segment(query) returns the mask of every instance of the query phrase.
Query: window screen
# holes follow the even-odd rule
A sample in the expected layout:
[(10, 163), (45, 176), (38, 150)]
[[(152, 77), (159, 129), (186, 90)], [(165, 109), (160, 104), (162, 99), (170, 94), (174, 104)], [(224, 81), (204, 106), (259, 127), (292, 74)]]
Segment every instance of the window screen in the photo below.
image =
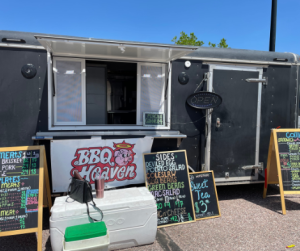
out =
[(70, 61), (56, 60), (56, 68), (55, 72), (56, 78), (55, 77), (56, 83), (55, 85), (56, 89), (56, 96), (55, 94), (56, 102), (56, 122), (61, 124), (70, 122), (73, 123), (83, 123), (83, 110), (82, 75), (82, 62), (78, 61)]
[(140, 64), (140, 74), (140, 113), (140, 125), (142, 122), (143, 116), (143, 112), (164, 112), (164, 99), (165, 77), (164, 66), (145, 64)]

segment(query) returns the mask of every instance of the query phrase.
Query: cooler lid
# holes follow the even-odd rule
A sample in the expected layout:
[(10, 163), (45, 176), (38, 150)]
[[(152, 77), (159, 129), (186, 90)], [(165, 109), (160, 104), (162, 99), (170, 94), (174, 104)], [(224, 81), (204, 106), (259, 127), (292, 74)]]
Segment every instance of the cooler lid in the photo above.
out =
[[(104, 198), (98, 199), (94, 197), (94, 201), (98, 207), (102, 210), (105, 218), (105, 213), (112, 211), (116, 212), (118, 211), (123, 212), (127, 210), (136, 210), (140, 208), (155, 207), (156, 209), (156, 203), (153, 195), (149, 191), (146, 187), (135, 187), (131, 188), (118, 189), (109, 191), (104, 191)], [(74, 200), (65, 196), (55, 198), (54, 204), (51, 209), (51, 217), (52, 221), (60, 220), (63, 218), (72, 218), (84, 215), (87, 215), (87, 211), (86, 204), (82, 204)], [(90, 204), (89, 209), (90, 213), (96, 213), (95, 217), (99, 214), (100, 218), (100, 213), (92, 206)]]
[(100, 58), (104, 59), (127, 60), (138, 61), (155, 62), (166, 63), (172, 60), (174, 60), (190, 53), (199, 48), (195, 46), (189, 46), (165, 44), (147, 43), (123, 41), (107, 40), (103, 40), (91, 38), (86, 38), (62, 36), (55, 36), (35, 35), (36, 39), (44, 46), (44, 48), (50, 52), (55, 56), (68, 56), (86, 58)]
[(105, 223), (101, 221), (102, 222), (97, 222), (79, 225), (67, 227), (65, 231), (65, 241), (67, 242), (76, 241), (94, 238), (104, 236), (107, 234), (107, 229)]

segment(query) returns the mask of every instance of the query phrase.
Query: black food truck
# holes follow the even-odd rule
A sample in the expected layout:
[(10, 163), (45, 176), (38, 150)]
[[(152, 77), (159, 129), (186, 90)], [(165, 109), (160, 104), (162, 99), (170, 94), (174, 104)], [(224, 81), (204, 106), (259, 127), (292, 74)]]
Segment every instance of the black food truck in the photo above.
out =
[[(271, 128), (298, 128), (299, 104), (298, 55), (291, 53), (285, 53), (172, 45), (109, 40), (8, 31), (0, 31), (0, 88), (1, 92), (0, 107), (0, 147), (31, 145), (45, 145), (50, 173), (53, 169), (50, 148), (51, 142), (97, 138), (106, 139), (121, 139), (140, 138), (148, 136), (153, 138), (151, 152), (186, 149), (189, 167), (194, 171), (214, 170), (217, 185), (257, 183), (263, 181), (264, 169), (266, 165)], [(211, 108), (210, 104), (213, 99), (209, 92), (223, 100), (219, 106)], [(151, 120), (151, 116), (159, 119)]]

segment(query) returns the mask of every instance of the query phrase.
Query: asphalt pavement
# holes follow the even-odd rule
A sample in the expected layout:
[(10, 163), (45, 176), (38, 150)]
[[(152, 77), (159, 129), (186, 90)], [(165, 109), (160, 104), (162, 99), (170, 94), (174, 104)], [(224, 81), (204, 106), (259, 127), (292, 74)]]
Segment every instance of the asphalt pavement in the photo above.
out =
[[(263, 189), (263, 184), (254, 184), (250, 185), (245, 185), (223, 186), (217, 188), (221, 213), (221, 217), (217, 218), (202, 220), (192, 223), (173, 226), (158, 229), (156, 240), (153, 244), (125, 249), (126, 251), (163, 250), (165, 251), (176, 250), (231, 250), (285, 250), (300, 251), (300, 195), (286, 195), (285, 199), (287, 212), (286, 215), (282, 215), (279, 191), (275, 188), (269, 186), (267, 198), (262, 199)], [(24, 234), (22, 235), (3, 237), (0, 238), (0, 251), (32, 251), (37, 249), (36, 234)], [(49, 232), (49, 212), (44, 208), (43, 242), (43, 250), (52, 251), (51, 246)], [(292, 244), (296, 247), (289, 249), (285, 247)]]

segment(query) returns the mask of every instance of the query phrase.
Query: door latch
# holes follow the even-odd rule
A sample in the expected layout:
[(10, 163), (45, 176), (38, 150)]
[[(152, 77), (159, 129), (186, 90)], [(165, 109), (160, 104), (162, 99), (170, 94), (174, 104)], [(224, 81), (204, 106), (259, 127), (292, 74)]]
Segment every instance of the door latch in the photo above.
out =
[(252, 78), (245, 79), (246, 82), (255, 83), (257, 83), (262, 82), (264, 86), (265, 84), (265, 87), (268, 83), (268, 81), (267, 77), (262, 77), (262, 79), (258, 79)]
[(221, 126), (220, 119), (221, 118), (217, 118), (216, 121), (216, 127), (219, 128)]
[(264, 169), (263, 166), (263, 162), (259, 162), (259, 164), (257, 165), (252, 165), (242, 166), (241, 169), (245, 170), (256, 169), (260, 170), (260, 171)]

